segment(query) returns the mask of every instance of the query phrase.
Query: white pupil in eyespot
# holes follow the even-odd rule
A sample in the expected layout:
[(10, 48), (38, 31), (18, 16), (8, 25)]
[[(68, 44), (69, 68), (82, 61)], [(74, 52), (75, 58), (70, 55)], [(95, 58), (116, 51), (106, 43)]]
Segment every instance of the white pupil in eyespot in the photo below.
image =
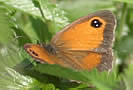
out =
[(96, 24), (96, 28), (97, 27), (100, 25)]
[(96, 21), (94, 21), (94, 23), (99, 23)]

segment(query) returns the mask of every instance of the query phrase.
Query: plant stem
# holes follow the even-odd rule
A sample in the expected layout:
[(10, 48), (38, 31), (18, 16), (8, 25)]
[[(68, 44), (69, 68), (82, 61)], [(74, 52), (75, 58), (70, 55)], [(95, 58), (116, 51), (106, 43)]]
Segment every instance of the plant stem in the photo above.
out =
[(125, 22), (127, 14), (127, 3), (123, 3), (123, 8), (122, 8), (120, 21), (118, 29), (117, 36), (116, 37), (118, 38), (116, 38), (119, 43), (120, 40), (122, 35), (123, 29)]
[(41, 14), (44, 20), (45, 22), (46, 20), (46, 19), (44, 15), (43, 11), (41, 7), (41, 6), (40, 4), (39, 9)]

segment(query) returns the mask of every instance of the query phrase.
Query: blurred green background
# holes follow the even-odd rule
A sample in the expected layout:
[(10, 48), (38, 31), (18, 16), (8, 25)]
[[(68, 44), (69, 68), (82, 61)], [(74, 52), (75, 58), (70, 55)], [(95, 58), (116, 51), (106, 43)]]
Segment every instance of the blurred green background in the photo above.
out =
[[(132, 66), (133, 60), (133, 4), (133, 0), (0, 0), (0, 90), (120, 90), (133, 90), (133, 64)], [(106, 72), (99, 73), (96, 69), (91, 72), (81, 71), (82, 72), (77, 72), (73, 70), (54, 65), (39, 65), (33, 62), (32, 63), (33, 59), (24, 51), (23, 46), (26, 43), (37, 43), (37, 41), (44, 43), (49, 43), (53, 35), (64, 27), (82, 16), (86, 16), (87, 14), (100, 10), (111, 10), (115, 15), (117, 19), (117, 25), (115, 39), (114, 48), (113, 46), (115, 59), (114, 67), (111, 73), (109, 74)], [(71, 80), (76, 80), (84, 82), (80, 83), (69, 81)]]

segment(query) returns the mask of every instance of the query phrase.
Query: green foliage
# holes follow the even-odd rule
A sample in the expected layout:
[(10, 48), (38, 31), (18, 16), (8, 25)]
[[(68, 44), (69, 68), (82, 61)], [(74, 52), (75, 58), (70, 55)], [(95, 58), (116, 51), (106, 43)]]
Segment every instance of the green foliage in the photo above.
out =
[[(113, 90), (111, 89), (116, 88), (117, 84), (118, 84), (119, 80), (116, 76), (116, 73), (110, 73), (110, 74), (106, 72), (103, 72), (101, 73), (96, 70), (90, 71), (92, 72), (84, 71), (77, 71), (70, 69), (61, 67), (57, 65), (51, 65), (47, 64), (49, 65), (45, 64), (46, 65), (41, 64), (43, 65), (39, 65), (35, 67), (35, 70), (39, 71), (41, 73), (47, 73), (47, 74), (56, 76), (64, 78), (71, 80), (75, 80), (84, 82), (87, 85), (89, 85), (90, 82), (91, 84), (96, 86), (96, 87), (100, 89), (98, 90)], [(61, 73), (56, 73), (59, 72)]]
[(124, 2), (129, 4), (133, 4), (133, 1), (131, 0), (115, 0), (113, 1)]
[[(131, 0), (105, 0), (92, 0), (94, 1), (86, 0), (29, 0), (0, 0), (0, 59), (0, 90), (132, 90), (133, 86), (133, 82), (132, 78), (133, 74), (133, 67), (132, 63), (133, 55), (132, 53), (133, 49), (132, 44), (133, 46), (133, 19), (132, 21), (133, 15), (133, 5), (132, 7), (133, 1)], [(111, 73), (105, 72), (99, 72), (95, 69), (89, 72), (87, 71), (76, 71), (69, 68), (65, 68), (57, 65), (31, 63), (33, 59), (24, 51), (23, 46), (26, 43), (37, 43), (37, 41), (44, 43), (49, 43), (49, 42), (53, 36), (57, 32), (63, 28), (71, 22), (80, 17), (88, 14), (88, 13), (96, 11), (102, 9), (106, 9), (110, 10), (114, 12), (117, 18), (116, 40), (114, 45), (114, 49), (116, 60), (116, 64), (114, 68)]]
[(0, 31), (1, 31), (0, 34), (0, 42), (2, 42), (4, 44), (8, 43), (9, 41), (10, 43), (10, 38), (12, 38), (11, 34), (12, 34), (11, 28), (12, 24), (10, 20), (11, 18), (9, 14), (11, 13), (8, 12), (8, 8), (6, 8), (6, 7), (2, 5), (2, 3), (0, 3), (1, 5), (0, 6), (0, 28), (1, 26)]
[(133, 86), (131, 85), (133, 85), (133, 81), (132, 77), (133, 75), (132, 71), (133, 69), (133, 65), (129, 65), (129, 66), (128, 70), (125, 70), (125, 75), (123, 75), (125, 82), (128, 88), (128, 90), (132, 90)]

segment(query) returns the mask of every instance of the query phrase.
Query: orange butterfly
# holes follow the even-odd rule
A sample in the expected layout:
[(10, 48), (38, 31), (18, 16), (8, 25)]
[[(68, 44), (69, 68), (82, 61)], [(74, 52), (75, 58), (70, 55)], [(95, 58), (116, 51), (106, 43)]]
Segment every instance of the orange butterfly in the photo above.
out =
[(35, 44), (25, 44), (24, 47), (27, 52), (34, 58), (38, 60), (42, 63), (54, 64), (58, 64), (62, 66), (71, 68), (81, 70), (85, 69), (90, 70), (97, 66), (97, 68), (99, 71), (108, 70), (112, 68), (112, 62), (113, 58), (112, 51), (112, 46), (114, 34), (114, 29), (116, 24), (114, 15), (113, 15), (111, 11), (105, 10), (101, 11), (100, 11), (81, 18), (75, 21), (71, 24), (67, 26), (62, 30), (55, 35), (51, 41), (50, 44), (42, 46), (43, 45)]

